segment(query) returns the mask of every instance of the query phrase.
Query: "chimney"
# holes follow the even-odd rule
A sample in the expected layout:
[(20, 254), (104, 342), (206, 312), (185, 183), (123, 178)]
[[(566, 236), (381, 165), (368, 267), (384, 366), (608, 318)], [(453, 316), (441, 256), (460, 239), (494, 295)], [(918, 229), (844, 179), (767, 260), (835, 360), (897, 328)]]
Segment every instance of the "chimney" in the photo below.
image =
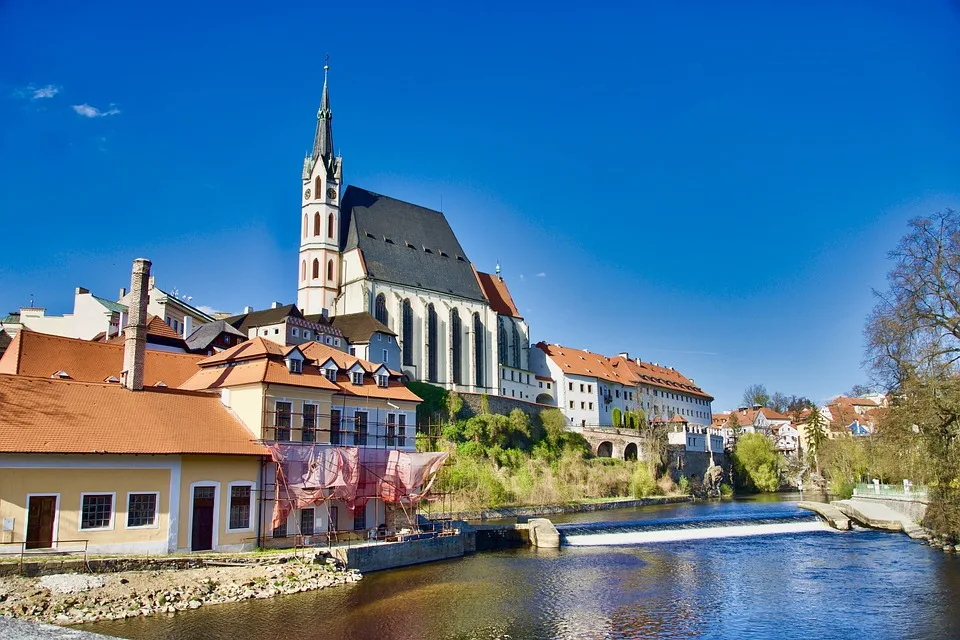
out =
[(119, 291), (119, 296), (118, 300), (123, 298), (126, 294), (127, 292), (126, 288), (122, 287), (121, 287)]
[(281, 306), (279, 302), (275, 301), (271, 303), (271, 309), (276, 309), (280, 307)]
[(75, 290), (75, 295), (88, 294), (89, 290), (85, 288), (81, 287), (76, 287)]
[(152, 279), (150, 275), (151, 262), (147, 259), (139, 258), (134, 260), (131, 278), (131, 294), (128, 306), (129, 318), (127, 325), (124, 330), (125, 334), (124, 363), (122, 374), (123, 385), (130, 390), (142, 390), (143, 386), (144, 365), (146, 345), (146, 329), (148, 292)]
[(244, 309), (244, 314), (248, 314), (253, 312), (254, 310), (252, 306), (245, 306)]
[(190, 336), (193, 331), (192, 322), (192, 317), (185, 314), (183, 322), (183, 338), (185, 339)]
[(623, 351), (618, 354), (620, 358), (624, 359), (625, 360), (630, 360), (629, 353), (625, 351)]

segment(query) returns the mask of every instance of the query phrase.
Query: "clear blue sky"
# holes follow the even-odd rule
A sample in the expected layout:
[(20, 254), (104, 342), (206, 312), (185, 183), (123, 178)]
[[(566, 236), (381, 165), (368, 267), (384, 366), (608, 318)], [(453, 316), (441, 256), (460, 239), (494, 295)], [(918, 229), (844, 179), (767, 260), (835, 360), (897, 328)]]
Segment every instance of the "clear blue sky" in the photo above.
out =
[(557, 4), (538, 10), (519, 3), (269, 3), (254, 12), (234, 3), (48, 3), (0, 0), (0, 312), (12, 311), (33, 298), (52, 313), (70, 312), (75, 285), (111, 297), (128, 282), (132, 258), (150, 257), (159, 286), (189, 294), (195, 303), (229, 311), (295, 300), (302, 158), (312, 139), (326, 53), (330, 54), (335, 137), (349, 183), (438, 209), (440, 202), (473, 263), (489, 272), (500, 259), (515, 300), (532, 327), (531, 337), (612, 354), (621, 350), (680, 369), (717, 397), (714, 411), (732, 407), (748, 383), (822, 400), (867, 379), (861, 368), (863, 323), (888, 268), (885, 258), (912, 216), (960, 204), (960, 4), (933, 1)]

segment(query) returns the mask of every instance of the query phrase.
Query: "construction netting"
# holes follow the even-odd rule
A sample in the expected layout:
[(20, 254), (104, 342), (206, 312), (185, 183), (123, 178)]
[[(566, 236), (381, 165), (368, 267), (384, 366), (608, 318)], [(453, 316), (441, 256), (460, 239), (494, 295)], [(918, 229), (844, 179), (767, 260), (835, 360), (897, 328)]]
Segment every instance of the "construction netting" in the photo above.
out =
[(420, 453), (395, 450), (322, 445), (308, 446), (296, 444), (273, 444), (269, 446), (273, 460), (277, 463), (277, 493), (272, 522), (274, 528), (283, 525), (292, 509), (301, 509), (330, 500), (341, 500), (351, 511), (365, 506), (369, 499), (379, 499), (385, 502), (414, 505), (421, 500), (431, 498), (431, 486), (449, 454), (443, 453)]

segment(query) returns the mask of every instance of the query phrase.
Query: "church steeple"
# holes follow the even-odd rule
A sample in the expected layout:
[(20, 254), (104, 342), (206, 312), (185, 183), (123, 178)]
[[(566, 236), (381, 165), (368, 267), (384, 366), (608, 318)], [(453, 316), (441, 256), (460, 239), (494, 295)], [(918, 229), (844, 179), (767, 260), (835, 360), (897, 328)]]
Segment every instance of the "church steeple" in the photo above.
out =
[(329, 66), (324, 64), (324, 82), (322, 94), (321, 105), (317, 115), (317, 124), (312, 153), (312, 158), (315, 164), (320, 158), (329, 175), (335, 174), (335, 169), (332, 124), (332, 112), (330, 108), (328, 84), (328, 74)]

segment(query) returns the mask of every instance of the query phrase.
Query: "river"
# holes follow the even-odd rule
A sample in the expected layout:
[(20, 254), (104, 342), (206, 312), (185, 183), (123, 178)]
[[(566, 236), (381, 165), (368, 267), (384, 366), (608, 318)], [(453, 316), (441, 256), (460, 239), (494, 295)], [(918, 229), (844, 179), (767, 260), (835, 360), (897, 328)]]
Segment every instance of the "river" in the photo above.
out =
[[(354, 585), (266, 600), (252, 600), (175, 614), (84, 625), (87, 630), (128, 638), (249, 640), (276, 637), (303, 639), (458, 639), (649, 638), (872, 638), (960, 639), (960, 559), (896, 534), (864, 530), (841, 534), (818, 524), (789, 501), (739, 500), (560, 516), (554, 519), (568, 544), (557, 550), (519, 549), (481, 553), (460, 559), (370, 574)], [(651, 540), (643, 543), (631, 542), (631, 536)], [(756, 535), (763, 528), (781, 532)]]

